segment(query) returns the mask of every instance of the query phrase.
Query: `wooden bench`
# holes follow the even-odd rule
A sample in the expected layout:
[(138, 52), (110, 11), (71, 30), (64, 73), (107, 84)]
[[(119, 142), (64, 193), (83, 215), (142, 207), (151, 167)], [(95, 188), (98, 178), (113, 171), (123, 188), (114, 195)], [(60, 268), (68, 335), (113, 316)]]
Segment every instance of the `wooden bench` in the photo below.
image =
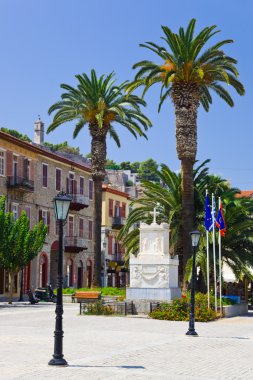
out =
[(80, 315), (81, 313), (82, 303), (92, 303), (96, 302), (101, 299), (101, 292), (97, 291), (77, 291), (72, 297), (72, 301), (80, 303)]

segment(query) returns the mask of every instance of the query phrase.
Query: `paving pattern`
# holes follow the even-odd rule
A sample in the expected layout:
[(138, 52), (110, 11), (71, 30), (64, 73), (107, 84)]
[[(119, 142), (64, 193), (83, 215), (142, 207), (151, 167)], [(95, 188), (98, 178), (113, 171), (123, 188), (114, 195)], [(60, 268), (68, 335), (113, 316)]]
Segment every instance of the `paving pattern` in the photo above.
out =
[(70, 366), (61, 368), (46, 365), (52, 356), (53, 349), (54, 313), (54, 305), (40, 304), (41, 305), (6, 308), (0, 307), (0, 375), (1, 380), (84, 379), (98, 380), (107, 379), (113, 379), (120, 380), (134, 378), (134, 380), (144, 379), (189, 380), (196, 379), (200, 380), (223, 379), (253, 379), (253, 362), (252, 358), (253, 334), (253, 313), (246, 317), (239, 317), (208, 323), (197, 323), (195, 327), (200, 337), (191, 337), (184, 335), (188, 328), (188, 324), (183, 322), (158, 321), (139, 317), (108, 317), (78, 316), (78, 305), (74, 304), (64, 305), (64, 355)]

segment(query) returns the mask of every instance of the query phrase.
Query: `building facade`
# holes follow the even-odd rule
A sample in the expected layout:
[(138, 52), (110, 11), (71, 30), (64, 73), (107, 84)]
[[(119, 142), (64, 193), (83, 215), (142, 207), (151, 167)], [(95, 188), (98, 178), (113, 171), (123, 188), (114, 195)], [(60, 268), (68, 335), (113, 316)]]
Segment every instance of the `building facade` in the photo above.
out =
[[(93, 246), (92, 242), (93, 234), (93, 185), (89, 163), (82, 157), (52, 151), (43, 145), (44, 141), (44, 125), (40, 119), (35, 123), (34, 138), (34, 143), (26, 142), (0, 131), (0, 195), (6, 196), (6, 208), (13, 213), (14, 219), (18, 218), (22, 211), (25, 211), (30, 220), (31, 227), (41, 220), (48, 226), (48, 230), (45, 243), (41, 252), (25, 269), (23, 275), (23, 283), (24, 291), (38, 287), (43, 287), (50, 283), (54, 287), (56, 286), (58, 239), (58, 227), (54, 218), (53, 199), (61, 190), (73, 196), (68, 217), (64, 227), (64, 261), (63, 265), (64, 277), (64, 287), (76, 287), (91, 286), (93, 271)], [(8, 290), (8, 273), (0, 267), (0, 296), (6, 294)], [(18, 295), (21, 276), (17, 275), (15, 282), (16, 292)]]
[(128, 283), (128, 272), (124, 265), (124, 249), (121, 245), (119, 240), (117, 239), (119, 231), (125, 224), (129, 211), (129, 207), (130, 199), (129, 194), (118, 190), (110, 186), (104, 184), (102, 190), (102, 227), (101, 231), (102, 253), (102, 260), (101, 267), (103, 268), (102, 275), (102, 282), (103, 286), (122, 287), (126, 286)]

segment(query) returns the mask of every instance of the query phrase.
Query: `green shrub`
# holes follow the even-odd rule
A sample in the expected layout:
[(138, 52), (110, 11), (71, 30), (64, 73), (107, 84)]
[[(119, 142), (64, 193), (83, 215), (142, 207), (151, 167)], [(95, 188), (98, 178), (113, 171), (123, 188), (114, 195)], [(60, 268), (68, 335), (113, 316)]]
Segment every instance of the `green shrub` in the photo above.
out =
[(110, 315), (114, 314), (114, 312), (112, 308), (109, 306), (105, 305), (104, 306), (102, 301), (99, 301), (97, 302), (85, 305), (85, 310), (84, 308), (83, 314), (88, 315)]
[[(166, 303), (162, 303), (156, 310), (149, 314), (152, 318), (157, 319), (179, 321), (188, 321), (190, 312), (190, 298), (188, 294), (186, 297), (182, 297), (174, 300), (170, 304)], [(215, 299), (210, 299), (211, 307), (212, 308), (208, 309), (207, 294), (197, 293), (195, 297), (195, 320), (201, 322), (213, 321), (217, 317), (215, 312), (212, 307), (212, 303)]]

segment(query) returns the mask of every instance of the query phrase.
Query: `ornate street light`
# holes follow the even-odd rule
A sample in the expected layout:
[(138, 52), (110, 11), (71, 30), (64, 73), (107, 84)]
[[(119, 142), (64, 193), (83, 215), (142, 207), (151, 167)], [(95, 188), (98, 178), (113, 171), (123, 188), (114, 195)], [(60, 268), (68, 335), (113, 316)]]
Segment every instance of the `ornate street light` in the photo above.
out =
[(54, 204), (55, 218), (58, 223), (59, 227), (59, 237), (58, 260), (57, 288), (57, 293), (56, 308), (55, 312), (56, 316), (55, 328), (54, 337), (54, 352), (53, 357), (48, 364), (51, 365), (67, 366), (68, 364), (63, 357), (64, 356), (62, 352), (63, 344), (63, 332), (62, 327), (63, 303), (62, 296), (63, 274), (63, 226), (64, 222), (67, 218), (68, 213), (70, 204), (73, 199), (68, 195), (67, 195), (62, 191), (53, 200)]
[(190, 313), (189, 324), (189, 328), (186, 334), (186, 335), (197, 336), (198, 336), (197, 332), (195, 330), (195, 282), (196, 272), (195, 263), (196, 253), (199, 241), (201, 234), (199, 231), (193, 231), (191, 232), (190, 233), (192, 242), (193, 252), (192, 268), (191, 289), (191, 294)]

